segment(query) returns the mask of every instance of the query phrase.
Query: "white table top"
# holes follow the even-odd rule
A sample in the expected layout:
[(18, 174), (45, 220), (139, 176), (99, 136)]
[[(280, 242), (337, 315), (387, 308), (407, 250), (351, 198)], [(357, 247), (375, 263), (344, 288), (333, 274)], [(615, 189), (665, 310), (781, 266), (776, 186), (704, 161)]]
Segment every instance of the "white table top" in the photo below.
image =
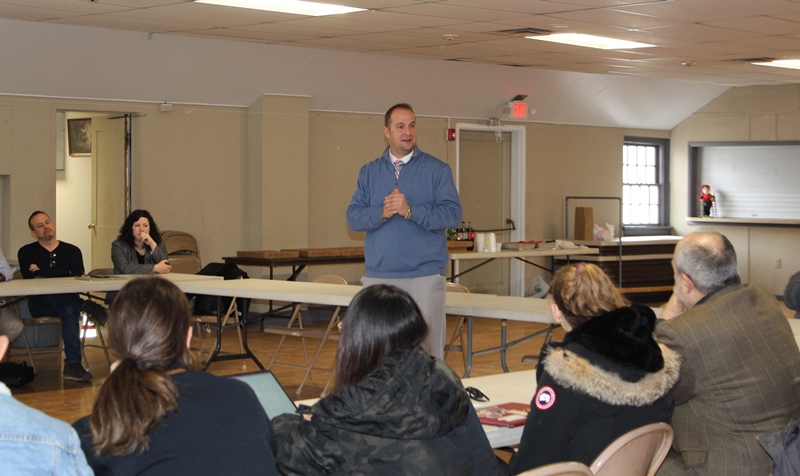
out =
[(95, 292), (118, 291), (129, 280), (122, 278), (88, 278), (64, 277), (62, 278), (20, 279), (0, 283), (0, 297), (22, 296), (69, 293)]
[(464, 260), (485, 260), (499, 258), (523, 258), (546, 257), (554, 257), (578, 255), (598, 255), (600, 251), (596, 248), (582, 247), (573, 249), (543, 249), (518, 251), (514, 250), (507, 250), (496, 252), (470, 252), (448, 253), (448, 259), (457, 261)]
[(194, 282), (205, 282), (222, 281), (222, 277), (174, 273), (165, 275), (152, 274), (148, 275), (114, 275), (108, 278), (75, 277), (29, 279), (16, 279), (11, 281), (0, 283), (0, 297), (21, 296), (69, 293), (84, 293), (118, 291), (131, 279), (142, 277), (157, 277), (171, 281), (180, 287), (185, 283)]
[(446, 310), (448, 314), (511, 320), (517, 321), (547, 323), (551, 324), (555, 322), (552, 316), (551, 307), (552, 300), (535, 298), (512, 296), (494, 296), (488, 295), (448, 293), (446, 299)]
[(623, 237), (619, 240), (605, 241), (581, 240), (576, 240), (575, 244), (594, 246), (610, 247), (611, 246), (619, 246), (621, 240), (623, 246), (632, 245), (645, 245), (668, 244), (675, 244), (683, 238), (682, 236), (666, 235), (657, 235), (655, 236), (641, 236)]
[[(166, 275), (148, 275), (170, 280), (187, 293), (314, 304), (348, 306), (354, 295), (361, 290), (362, 286), (258, 279), (234, 280), (223, 280), (219, 277), (173, 273)], [(451, 314), (531, 322), (553, 323), (549, 300), (473, 293), (446, 293), (446, 313)], [(73, 277), (20, 280), (0, 283), (0, 297), (69, 293), (118, 291), (131, 279), (143, 275), (118, 275), (111, 278), (77, 278)]]
[[(476, 408), (483, 408), (504, 403), (519, 403), (530, 404), (536, 390), (536, 370), (527, 370), (462, 379), (463, 387), (473, 387), (480, 390), (490, 398), (489, 402), (472, 402)], [(493, 448), (517, 445), (522, 437), (523, 426), (511, 428), (487, 425), (482, 425)]]
[(238, 280), (214, 281), (202, 281), (181, 283), (180, 287), (184, 292), (219, 296), (306, 303), (328, 305), (347, 306), (355, 294), (361, 290), (362, 286), (275, 280), (259, 279), (236, 279)]
[[(245, 280), (181, 282), (180, 287), (184, 292), (199, 294), (314, 304), (348, 306), (354, 295), (361, 290), (362, 286), (259, 279)], [(474, 293), (452, 293), (446, 293), (446, 313), (451, 314), (531, 322), (554, 323), (550, 308), (550, 300)]]
[[(530, 403), (536, 390), (536, 370), (526, 370), (485, 376), (462, 379), (464, 387), (470, 386), (479, 389), (490, 398), (489, 402), (473, 402), (474, 408), (482, 408), (503, 403), (515, 402), (522, 403)], [(519, 444), (524, 426), (510, 428), (487, 425), (483, 425), (491, 446), (495, 448)], [(317, 402), (318, 398), (299, 400), (295, 403), (310, 406)]]

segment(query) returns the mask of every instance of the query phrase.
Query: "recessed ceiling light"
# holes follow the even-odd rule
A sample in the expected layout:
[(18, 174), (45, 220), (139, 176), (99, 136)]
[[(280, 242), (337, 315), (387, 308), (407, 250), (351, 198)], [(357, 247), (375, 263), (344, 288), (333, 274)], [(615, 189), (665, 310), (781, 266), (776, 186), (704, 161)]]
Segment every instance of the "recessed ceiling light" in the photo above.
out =
[(356, 8), (337, 5), (303, 1), (297, 0), (195, 0), (196, 3), (201, 3), (269, 11), (312, 16), (322, 16), (355, 12), (365, 10), (360, 8)]
[(616, 39), (577, 33), (559, 33), (555, 34), (534, 36), (526, 36), (525, 38), (530, 39), (553, 42), (571, 45), (609, 50), (642, 48), (649, 47), (653, 47), (656, 45)]
[(791, 60), (774, 60), (770, 62), (757, 62), (751, 63), (755, 65), (778, 67), (793, 69), (800, 69), (800, 59), (793, 59)]

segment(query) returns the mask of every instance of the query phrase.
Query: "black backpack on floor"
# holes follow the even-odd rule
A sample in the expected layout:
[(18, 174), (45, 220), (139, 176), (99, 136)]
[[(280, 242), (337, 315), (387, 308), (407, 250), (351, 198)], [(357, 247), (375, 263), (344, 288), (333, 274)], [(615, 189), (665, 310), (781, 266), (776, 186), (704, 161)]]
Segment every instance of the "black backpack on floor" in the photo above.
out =
[[(221, 276), (224, 280), (237, 279), (248, 279), (249, 277), (246, 272), (233, 263), (226, 263), (214, 262), (208, 264), (197, 273), (198, 275), (215, 276)], [(218, 299), (216, 296), (200, 295), (194, 296), (193, 315), (216, 315)], [(230, 305), (232, 298), (228, 297), (223, 297), (219, 300), (221, 308), (220, 312), (225, 313)], [(240, 298), (236, 302), (239, 310), (243, 309), (244, 299)]]
[(35, 378), (35, 373), (33, 368), (24, 361), (20, 363), (8, 362), (0, 363), (0, 379), (8, 388), (18, 388), (34, 380)]

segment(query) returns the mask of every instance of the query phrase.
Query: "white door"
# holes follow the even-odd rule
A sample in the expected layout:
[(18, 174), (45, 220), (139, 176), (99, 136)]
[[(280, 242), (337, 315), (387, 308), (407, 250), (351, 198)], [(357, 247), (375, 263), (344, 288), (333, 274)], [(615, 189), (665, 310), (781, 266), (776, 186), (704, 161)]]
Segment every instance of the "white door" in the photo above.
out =
[[(496, 231), (498, 243), (522, 240), (524, 225), (524, 127), (490, 127), (459, 124), (457, 134), (457, 183), (464, 213), (463, 218), (466, 222), (471, 221), (476, 231), (487, 230), (501, 230), (511, 228), (506, 220), (510, 219), (516, 224), (516, 230)], [(457, 273), (465, 273), (457, 280), (472, 291), (502, 295), (522, 295), (524, 287), (524, 270), (516, 260), (497, 259), (467, 272), (467, 270), (483, 262), (470, 260), (461, 261)]]
[[(510, 218), (510, 169), (511, 161), (510, 134), (501, 132), (496, 136), (494, 132), (467, 130), (458, 135), (460, 148), (459, 161), (459, 190), (463, 211), (463, 219), (471, 223), (477, 231), (505, 229), (506, 218)], [(509, 295), (509, 261), (501, 258), (467, 272), (458, 281), (474, 292)], [(469, 260), (461, 262), (459, 271), (463, 272), (481, 262)], [(497, 232), (497, 242), (510, 241), (510, 234), (506, 232)]]
[(103, 117), (95, 117), (92, 121), (93, 136), (92, 159), (92, 182), (93, 186), (92, 205), (92, 268), (113, 268), (111, 258), (111, 243), (115, 240), (126, 217), (125, 206), (125, 145), (124, 141), (125, 123), (123, 119), (110, 119)]

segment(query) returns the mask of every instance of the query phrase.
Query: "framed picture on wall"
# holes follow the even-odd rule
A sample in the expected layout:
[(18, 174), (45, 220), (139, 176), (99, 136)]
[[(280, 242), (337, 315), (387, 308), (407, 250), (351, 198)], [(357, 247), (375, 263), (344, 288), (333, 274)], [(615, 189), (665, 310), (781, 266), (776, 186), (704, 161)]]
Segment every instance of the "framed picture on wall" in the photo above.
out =
[(84, 156), (91, 156), (92, 146), (92, 127), (91, 118), (84, 118), (80, 119), (68, 119), (68, 133), (69, 155), (73, 157)]

